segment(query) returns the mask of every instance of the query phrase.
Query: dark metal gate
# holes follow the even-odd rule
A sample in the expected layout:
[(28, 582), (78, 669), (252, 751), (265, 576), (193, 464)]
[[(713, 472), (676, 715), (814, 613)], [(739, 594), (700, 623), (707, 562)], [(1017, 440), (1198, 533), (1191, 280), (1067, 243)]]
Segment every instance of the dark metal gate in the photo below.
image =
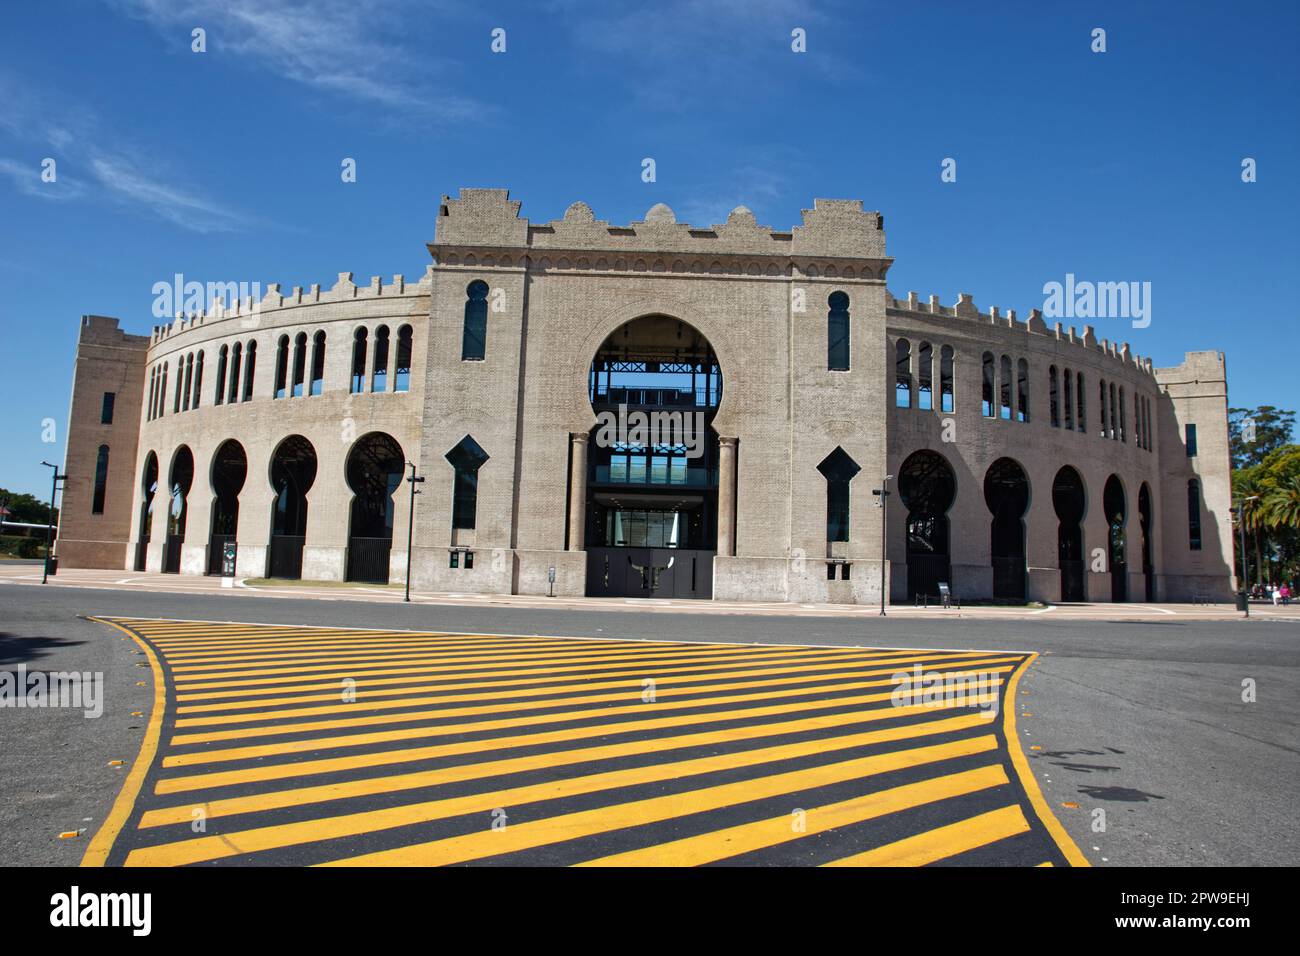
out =
[(1026, 594), (1026, 570), (1024, 557), (992, 557), (993, 579), (993, 597), (999, 600), (1024, 601)]
[(138, 572), (144, 572), (146, 569), (148, 540), (138, 540), (136, 547), (134, 566), (134, 570)]
[(184, 540), (181, 536), (170, 534), (166, 538), (164, 548), (162, 571), (166, 573), (179, 573), (181, 564), (181, 548)]
[(1116, 603), (1126, 602), (1128, 598), (1128, 576), (1126, 563), (1112, 563), (1111, 567), (1112, 601)]
[(210, 536), (207, 574), (212, 575), (221, 575), (224, 550), (226, 544), (235, 542), (235, 535), (225, 534), (215, 534)]
[(586, 592), (588, 596), (696, 599), (710, 599), (712, 595), (712, 563), (716, 551), (655, 548), (601, 548), (587, 548), (588, 559)]
[(1084, 569), (1086, 563), (1080, 559), (1063, 559), (1060, 562), (1061, 588), (1061, 601), (1086, 601)]
[(269, 568), (268, 572), (270, 577), (288, 579), (300, 579), (302, 571), (302, 560), (305, 536), (297, 535), (278, 535), (272, 535), (271, 542)]
[(389, 567), (391, 548), (391, 537), (350, 537), (349, 544), (346, 580), (358, 582), (381, 583), (386, 584), (389, 579)]
[(948, 555), (920, 554), (909, 554), (907, 558), (908, 588), (910, 598), (918, 595), (939, 596), (938, 586), (940, 582), (951, 584), (951, 563)]

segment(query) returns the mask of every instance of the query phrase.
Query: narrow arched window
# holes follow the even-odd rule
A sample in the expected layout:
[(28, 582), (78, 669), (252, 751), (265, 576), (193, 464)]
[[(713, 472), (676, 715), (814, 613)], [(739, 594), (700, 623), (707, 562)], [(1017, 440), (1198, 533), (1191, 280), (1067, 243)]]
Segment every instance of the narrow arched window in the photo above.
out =
[(159, 396), (159, 409), (157, 417), (161, 417), (165, 411), (169, 366), (169, 362), (164, 362), (162, 373), (162, 378)]
[(253, 395), (256, 352), (256, 340), (250, 340), (247, 346), (245, 359), (246, 363), (244, 375), (244, 384), (243, 401), (250, 401)]
[(98, 447), (92, 501), (92, 514), (100, 515), (104, 513), (109, 461), (109, 446), (105, 444)]
[(953, 412), (955, 407), (954, 386), (954, 352), (951, 346), (945, 345), (941, 348), (940, 371), (940, 409), (944, 412)]
[(1190, 550), (1199, 551), (1202, 547), (1200, 494), (1199, 481), (1195, 479), (1190, 479), (1187, 485), (1189, 528), (1189, 544)]
[(364, 392), (366, 372), (367, 352), (367, 341), (368, 333), (366, 328), (362, 327), (355, 330), (354, 337), (350, 390), (353, 394)]
[(842, 448), (838, 447), (817, 466), (827, 483), (827, 508), (826, 541), (831, 542), (847, 542), (850, 538), (850, 483), (861, 468)]
[(932, 367), (933, 355), (931, 344), (927, 342), (921, 342), (918, 347), (917, 358), (917, 408), (921, 410), (933, 410), (933, 371)]
[(1108, 395), (1109, 427), (1109, 439), (1116, 440), (1119, 436), (1116, 384), (1112, 381), (1109, 385)]
[(323, 390), (323, 382), (325, 367), (326, 333), (322, 329), (315, 334), (313, 342), (312, 370), (309, 394), (315, 396), (321, 395)]
[(173, 404), (173, 414), (177, 414), (181, 412), (181, 403), (184, 386), (186, 379), (186, 364), (184, 355), (178, 358), (177, 377), (175, 381)]
[(226, 380), (229, 348), (224, 345), (219, 349), (214, 398), (214, 405), (222, 405), (226, 396)]
[(383, 392), (387, 390), (387, 380), (389, 353), (389, 328), (385, 325), (381, 325), (376, 329), (374, 352), (374, 368), (371, 386), (371, 392)]
[(1051, 427), (1060, 427), (1059, 380), (1058, 368), (1052, 364), (1049, 368), (1049, 418)]
[(895, 358), (895, 376), (896, 408), (910, 408), (912, 404), (911, 346), (909, 340), (900, 338), (896, 343)]
[(1119, 437), (1122, 442), (1127, 442), (1127, 414), (1125, 402), (1125, 392), (1123, 386), (1120, 386), (1118, 391), (1119, 431)]
[(1086, 433), (1087, 428), (1086, 421), (1086, 412), (1084, 374), (1081, 372), (1076, 373), (1076, 423), (1078, 431)]
[(1009, 420), (1013, 419), (1012, 394), (1012, 364), (1009, 356), (1002, 355), (1000, 361), (999, 398), (999, 408), (998, 415), (1003, 420)]
[(408, 391), (410, 378), (412, 358), (412, 327), (408, 325), (403, 325), (398, 332), (395, 374), (395, 391), (402, 392)]
[(306, 332), (300, 332), (295, 338), (294, 344), (293, 363), (292, 397), (303, 397), (304, 391), (307, 339)]
[(828, 298), (828, 370), (850, 370), (850, 329), (849, 296), (842, 291), (835, 291)]
[(286, 396), (286, 389), (288, 373), (289, 351), (289, 339), (287, 335), (282, 335), (277, 344), (274, 397), (278, 399)]
[(157, 366), (153, 366), (150, 371), (147, 411), (147, 421), (151, 421), (154, 416), (154, 410), (157, 380)]
[(468, 285), (464, 317), (462, 345), (462, 361), (471, 360), (483, 360), (485, 356), (487, 317), (488, 309), (487, 298), (489, 291), (488, 285), (481, 280), (475, 280)]
[(1030, 423), (1029, 393), (1029, 373), (1027, 360), (1020, 358), (1017, 363), (1017, 412), (1018, 420), (1023, 423)]
[(201, 349), (197, 355), (194, 380), (192, 392), (192, 407), (197, 409), (200, 405), (204, 360), (204, 353)]
[(1106, 439), (1108, 430), (1107, 403), (1107, 385), (1104, 379), (1099, 379), (1099, 398), (1100, 436)]
[(1065, 369), (1062, 377), (1064, 416), (1064, 427), (1069, 430), (1074, 430), (1073, 395), (1073, 374), (1069, 369)]
[(231, 358), (227, 396), (229, 404), (235, 404), (240, 398), (241, 343), (235, 343), (231, 351)]
[(995, 368), (994, 357), (991, 352), (984, 352), (982, 356), (982, 413), (984, 417), (996, 417), (995, 399), (994, 395), (995, 387)]
[(178, 375), (178, 387), (180, 391), (181, 404), (177, 411), (184, 411), (189, 410), (190, 406), (191, 387), (192, 383), (194, 357), (192, 352), (186, 357), (185, 366), (185, 373), (182, 386), (182, 381)]
[(477, 476), (483, 464), (490, 458), (471, 436), (466, 435), (445, 457), (454, 469), (453, 486), (452, 529), (470, 530), (476, 528)]

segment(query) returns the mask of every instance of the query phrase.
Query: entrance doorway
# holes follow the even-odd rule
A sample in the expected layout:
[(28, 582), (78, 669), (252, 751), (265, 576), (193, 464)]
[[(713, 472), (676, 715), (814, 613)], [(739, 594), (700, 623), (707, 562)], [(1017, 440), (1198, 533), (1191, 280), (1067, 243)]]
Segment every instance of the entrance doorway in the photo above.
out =
[(1149, 486), (1143, 481), (1139, 491), (1139, 515), (1142, 540), (1142, 568), (1144, 579), (1145, 601), (1155, 602), (1155, 577), (1151, 536), (1152, 514), (1152, 506)]
[(1027, 477), (1020, 465), (1010, 458), (1000, 458), (991, 465), (985, 477), (984, 490), (986, 503), (993, 517), (990, 533), (994, 599), (1023, 602), (1026, 596), (1026, 566), (1025, 533), (1023, 518), (1029, 499), (1029, 485)]
[(1107, 480), (1104, 491), (1103, 502), (1108, 523), (1108, 541), (1109, 559), (1108, 566), (1111, 573), (1112, 601), (1118, 603), (1126, 602), (1128, 598), (1128, 577), (1126, 557), (1126, 499), (1122, 484), (1116, 475), (1112, 474)]
[(222, 573), (222, 559), (226, 545), (236, 545), (239, 513), (239, 495), (247, 477), (247, 460), (243, 445), (231, 438), (222, 444), (214, 457), (212, 469), (212, 485), (215, 496), (212, 512), (208, 559), (208, 574), (218, 575)]
[(898, 486), (901, 499), (908, 512), (906, 528), (906, 548), (908, 597), (925, 596), (939, 597), (939, 583), (951, 584), (951, 572), (948, 511), (955, 498), (955, 478), (952, 468), (943, 456), (930, 450), (914, 452), (907, 458), (900, 469)]
[(173, 456), (169, 479), (170, 499), (162, 571), (166, 573), (180, 573), (182, 549), (185, 539), (187, 518), (187, 499), (192, 483), (194, 471), (193, 455), (187, 446), (182, 445)]
[(721, 369), (708, 341), (688, 324), (669, 316), (650, 315), (625, 323), (601, 344), (589, 370), (589, 397), (598, 420), (589, 444), (585, 528), (587, 560), (587, 596), (710, 598), (717, 537), (717, 484), (718, 438), (711, 425), (722, 395)]
[(303, 436), (293, 434), (280, 443), (272, 457), (270, 481), (277, 496), (273, 507), (271, 545), (269, 559), (268, 575), (275, 578), (300, 579), (308, 516), (307, 494), (312, 486), (317, 472), (317, 459), (313, 444)]
[(136, 572), (145, 572), (147, 564), (147, 553), (151, 537), (154, 503), (158, 487), (159, 469), (157, 456), (151, 450), (146, 459), (142, 480), (143, 500), (141, 504), (134, 568)]
[(1064, 466), (1056, 474), (1053, 485), (1053, 503), (1058, 520), (1058, 559), (1060, 570), (1061, 601), (1086, 601), (1086, 584), (1083, 536), (1081, 522), (1085, 512), (1086, 502), (1083, 481), (1077, 470), (1070, 466)]
[(350, 526), (346, 579), (350, 581), (388, 583), (393, 530), (393, 495), (403, 480), (405, 465), (404, 453), (395, 439), (384, 433), (372, 432), (362, 437), (349, 454), (346, 471), (347, 480), (355, 496), (351, 505)]

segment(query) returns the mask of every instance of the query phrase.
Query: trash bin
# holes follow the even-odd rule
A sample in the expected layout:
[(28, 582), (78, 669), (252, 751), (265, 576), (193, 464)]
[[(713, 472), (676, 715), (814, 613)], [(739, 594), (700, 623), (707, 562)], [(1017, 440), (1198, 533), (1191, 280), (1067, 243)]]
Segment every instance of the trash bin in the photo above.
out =
[(58, 560), (57, 556), (50, 556), (47, 560), (46, 573), (51, 576), (56, 575), (57, 574)]
[(1237, 594), (1237, 610), (1244, 612), (1248, 610), (1247, 600), (1248, 602), (1247, 592), (1243, 591), (1239, 591)]

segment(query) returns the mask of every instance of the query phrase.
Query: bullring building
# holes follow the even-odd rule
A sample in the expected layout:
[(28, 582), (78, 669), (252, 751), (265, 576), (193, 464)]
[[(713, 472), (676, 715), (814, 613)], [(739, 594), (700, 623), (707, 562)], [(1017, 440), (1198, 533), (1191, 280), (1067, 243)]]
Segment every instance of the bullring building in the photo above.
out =
[[(1231, 592), (1232, 548), (1225, 364), (1219, 352), (1190, 352), (1181, 365), (1162, 369), (1096, 332), (977, 306), (965, 293), (954, 302), (890, 295), (883, 218), (855, 201), (817, 199), (788, 232), (762, 225), (742, 206), (717, 225), (692, 227), (658, 204), (639, 222), (611, 224), (577, 201), (557, 221), (530, 223), (504, 189), (466, 189), (441, 201), (424, 276), (280, 288), (183, 314), (146, 336), (126, 334), (112, 318), (85, 316), (76, 357), (58, 555), (63, 565), (191, 574), (218, 573), (228, 544), (241, 576), (410, 583), (422, 591), (875, 604), (884, 578), (892, 601), (937, 594), (943, 582), (961, 599), (1134, 601), (1226, 598)], [(423, 478), (411, 523), (410, 466)]]

